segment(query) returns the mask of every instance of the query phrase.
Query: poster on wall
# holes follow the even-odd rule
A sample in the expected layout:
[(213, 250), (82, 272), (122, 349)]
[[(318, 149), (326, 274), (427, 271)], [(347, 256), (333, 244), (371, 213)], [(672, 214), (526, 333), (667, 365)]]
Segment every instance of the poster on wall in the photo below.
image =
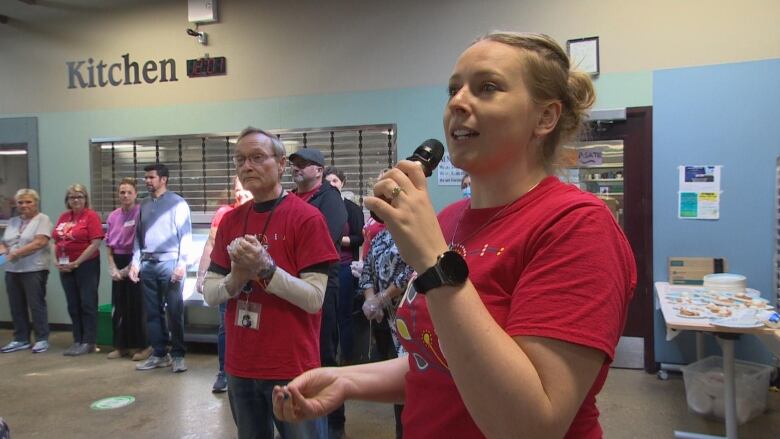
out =
[(679, 166), (678, 219), (704, 219), (715, 220), (719, 219), (721, 187), (721, 165), (696, 166), (692, 165)]
[(437, 169), (437, 181), (439, 186), (459, 186), (464, 175), (464, 171), (453, 166), (448, 153), (445, 153)]

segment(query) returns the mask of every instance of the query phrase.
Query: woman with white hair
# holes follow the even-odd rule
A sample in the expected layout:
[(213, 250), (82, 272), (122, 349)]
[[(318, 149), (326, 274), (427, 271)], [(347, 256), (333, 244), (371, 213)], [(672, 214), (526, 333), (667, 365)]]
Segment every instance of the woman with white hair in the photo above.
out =
[(52, 226), (48, 216), (39, 212), (39, 196), (35, 190), (26, 188), (18, 190), (15, 196), (16, 204), (19, 215), (10, 219), (0, 244), (0, 253), (5, 256), (5, 279), (10, 309), (14, 325), (14, 339), (0, 349), (3, 354), (30, 349), (30, 334), (31, 330), (28, 313), (32, 316), (32, 324), (36, 337), (36, 342), (32, 348), (33, 353), (45, 352), (49, 346), (48, 342), (49, 330), (46, 299), (46, 285), (49, 272), (48, 268), (50, 259), (49, 243)]

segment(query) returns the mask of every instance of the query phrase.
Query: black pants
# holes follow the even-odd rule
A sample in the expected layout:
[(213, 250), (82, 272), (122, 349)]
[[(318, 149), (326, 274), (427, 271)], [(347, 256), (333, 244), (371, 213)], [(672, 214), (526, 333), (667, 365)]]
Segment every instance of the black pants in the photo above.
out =
[[(339, 290), (339, 264), (331, 264), (328, 274), (328, 279), (322, 311), (322, 316), (320, 338), (320, 345), (321, 363), (322, 367), (332, 367), (337, 366), (336, 355), (339, 337), (338, 332), (337, 305)], [(328, 424), (329, 428), (338, 429), (343, 429), (345, 422), (345, 408), (343, 404), (328, 415)]]
[[(113, 334), (113, 346), (118, 349), (141, 349), (149, 346), (146, 330), (143, 293), (141, 284), (133, 282), (127, 278), (112, 282), (112, 298), (113, 310), (112, 314)], [(124, 269), (131, 261), (133, 255), (114, 254), (114, 260), (118, 269)]]
[(6, 272), (5, 279), (10, 309), (14, 326), (14, 341), (29, 342), (31, 329), (29, 320), (28, 307), (32, 318), (32, 326), (35, 331), (36, 341), (48, 341), (49, 331), (47, 307), (45, 298), (48, 275), (48, 270), (18, 273)]
[(66, 295), (67, 306), (72, 322), (74, 343), (87, 343), (92, 344), (96, 343), (97, 323), (98, 289), (100, 273), (100, 259), (96, 257), (80, 264), (78, 268), (70, 272), (60, 272), (61, 282)]

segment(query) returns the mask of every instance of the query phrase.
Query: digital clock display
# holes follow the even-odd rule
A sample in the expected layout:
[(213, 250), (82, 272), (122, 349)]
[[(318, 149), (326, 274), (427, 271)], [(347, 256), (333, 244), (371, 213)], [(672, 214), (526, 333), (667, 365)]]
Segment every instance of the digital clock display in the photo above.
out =
[(201, 77), (225, 75), (226, 73), (226, 57), (216, 57), (214, 58), (203, 58), (187, 60), (187, 77)]

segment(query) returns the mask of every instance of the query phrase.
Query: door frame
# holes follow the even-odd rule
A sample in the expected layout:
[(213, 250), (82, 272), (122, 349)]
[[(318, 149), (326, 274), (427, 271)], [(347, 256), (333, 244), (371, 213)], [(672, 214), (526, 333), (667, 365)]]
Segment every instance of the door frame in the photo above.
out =
[[(637, 285), (632, 301), (639, 312), (629, 316), (632, 321), (624, 330), (624, 335), (644, 338), (644, 370), (649, 373), (655, 373), (658, 369), (654, 352), (653, 297), (653, 257), (652, 146), (652, 106), (626, 108), (626, 120), (598, 120), (590, 122), (590, 130), (587, 140), (622, 140), (624, 144), (624, 230), (633, 250), (637, 268)], [(628, 330), (637, 328), (638, 332), (625, 333)]]

